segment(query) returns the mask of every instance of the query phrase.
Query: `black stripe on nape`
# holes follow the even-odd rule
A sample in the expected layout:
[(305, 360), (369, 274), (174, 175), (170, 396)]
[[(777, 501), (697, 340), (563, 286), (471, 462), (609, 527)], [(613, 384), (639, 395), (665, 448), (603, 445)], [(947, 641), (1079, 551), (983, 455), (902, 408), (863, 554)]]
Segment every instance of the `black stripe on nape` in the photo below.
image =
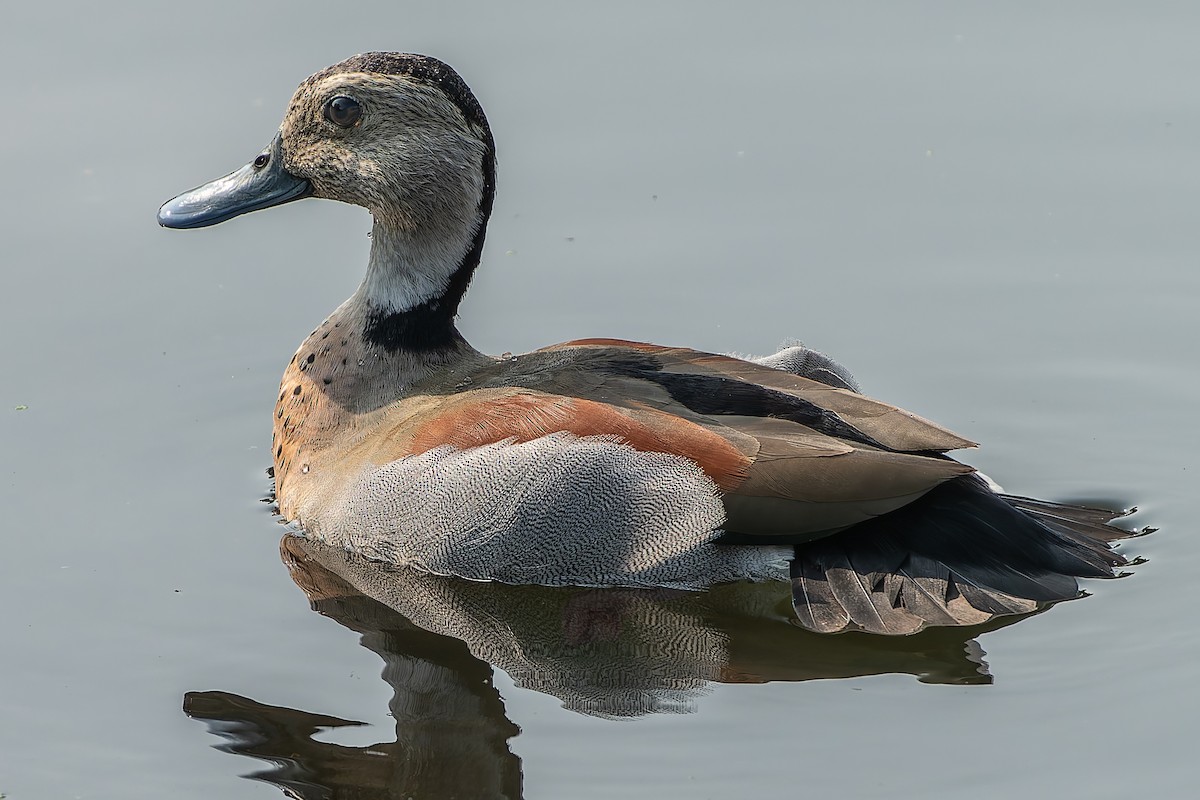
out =
[(449, 281), (446, 291), (439, 297), (402, 312), (380, 312), (369, 317), (363, 333), (367, 341), (394, 353), (399, 350), (426, 351), (442, 349), (463, 341), (453, 323), (460, 303), (481, 260), (488, 221), (493, 208), (496, 184), (496, 163), (494, 138), (482, 107), (468, 86), (453, 68), (436, 58), (415, 54), (384, 52), (368, 52), (351, 57), (317, 74), (313, 81), (340, 72), (366, 72), (409, 76), (420, 82), (435, 86), (457, 107), (485, 145), (482, 161), (483, 188), (478, 209), (478, 225), (469, 247)]
[[(479, 224), (469, 248), (450, 277), (444, 294), (403, 311), (391, 311), (377, 310), (368, 314), (364, 328), (364, 336), (367, 341), (392, 353), (402, 350), (420, 352), (442, 349), (466, 342), (453, 324), (459, 307), (481, 258), (486, 235), (487, 217), (491, 209), (491, 193), (481, 201)], [(484, 161), (484, 170), (494, 170), (492, 156), (489, 150)]]
[(454, 310), (447, 312), (441, 300), (435, 299), (401, 312), (373, 311), (367, 315), (362, 336), (367, 342), (382, 348), (391, 354), (400, 351), (415, 352), (426, 352), (449, 349), (465, 341), (453, 324)]

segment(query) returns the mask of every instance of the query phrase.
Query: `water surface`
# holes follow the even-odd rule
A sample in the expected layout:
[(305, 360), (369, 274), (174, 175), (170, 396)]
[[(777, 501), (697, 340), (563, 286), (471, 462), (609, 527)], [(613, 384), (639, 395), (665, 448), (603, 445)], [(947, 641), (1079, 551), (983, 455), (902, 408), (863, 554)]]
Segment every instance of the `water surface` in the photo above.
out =
[[(62, 2), (6, 8), (0, 34), (8, 114), (1, 130), (0, 309), (7, 367), (0, 388), (0, 495), (8, 557), (1, 560), (0, 791), (10, 797), (268, 797), (313, 777), (213, 748), (249, 750), (235, 729), (277, 725), (260, 758), (281, 742), (313, 763), (360, 764), (375, 787), (530, 797), (960, 796), (1181, 796), (1191, 789), (1199, 634), (1188, 592), (1200, 559), (1194, 512), (1199, 391), (1195, 193), (1200, 177), (1198, 12), (1182, 5), (1058, 4), (1052, 8), (923, 3), (887, 6), (763, 3), (710, 11), (682, 3), (595, 6), (363, 3), (334, 14), (326, 3), (209, 4), (187, 9), (131, 1), (115, 9)], [(480, 598), (450, 586), (433, 632), (360, 588), (326, 578), (297, 587), (278, 554), (280, 531), (264, 503), (271, 409), (280, 373), (299, 341), (357, 284), (368, 248), (366, 213), (320, 201), (297, 203), (190, 235), (159, 230), (153, 216), (162, 200), (247, 162), (272, 136), (293, 87), (312, 71), (368, 48), (430, 52), (457, 67), (488, 109), (500, 153), (499, 193), (484, 262), (462, 310), (461, 329), (480, 350), (515, 352), (581, 336), (619, 336), (718, 351), (763, 352), (794, 336), (845, 361), (868, 391), (985, 443), (967, 458), (1016, 493), (1142, 506), (1133, 523), (1162, 529), (1124, 548), (1150, 560), (1128, 579), (1091, 586), (1095, 596), (994, 631), (883, 642), (817, 637), (789, 628), (775, 600), (742, 590), (687, 598), (506, 590)], [(427, 783), (404, 783), (417, 764)]]

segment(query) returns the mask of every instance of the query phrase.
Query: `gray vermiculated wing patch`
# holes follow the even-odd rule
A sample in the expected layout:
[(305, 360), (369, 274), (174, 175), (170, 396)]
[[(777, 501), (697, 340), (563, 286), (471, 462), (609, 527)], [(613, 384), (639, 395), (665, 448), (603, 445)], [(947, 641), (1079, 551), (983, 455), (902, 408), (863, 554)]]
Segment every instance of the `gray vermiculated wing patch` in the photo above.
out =
[(435, 574), (512, 583), (596, 586), (653, 586), (694, 589), (738, 579), (786, 579), (790, 548), (713, 545), (725, 516), (716, 485), (692, 462), (670, 454), (639, 451), (610, 437), (580, 437), (558, 432), (526, 443), (507, 441), (462, 451), (446, 446), (394, 461), (361, 476), (304, 528), (311, 539), (343, 547), (378, 561), (414, 566)]

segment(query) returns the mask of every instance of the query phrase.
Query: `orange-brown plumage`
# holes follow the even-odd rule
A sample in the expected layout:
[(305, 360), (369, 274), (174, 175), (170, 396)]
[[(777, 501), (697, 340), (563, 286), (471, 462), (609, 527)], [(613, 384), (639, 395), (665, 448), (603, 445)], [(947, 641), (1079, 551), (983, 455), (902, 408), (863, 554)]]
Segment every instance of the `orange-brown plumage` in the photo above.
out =
[(652, 409), (632, 411), (585, 399), (538, 393), (524, 390), (474, 392), (459, 399), (449, 399), (437, 415), (419, 424), (413, 435), (410, 453), (418, 454), (442, 445), (465, 449), (507, 440), (525, 442), (565, 430), (577, 436), (612, 436), (640, 451), (669, 453), (693, 460), (722, 490), (732, 491), (745, 480), (751, 460), (721, 436), (683, 418)]

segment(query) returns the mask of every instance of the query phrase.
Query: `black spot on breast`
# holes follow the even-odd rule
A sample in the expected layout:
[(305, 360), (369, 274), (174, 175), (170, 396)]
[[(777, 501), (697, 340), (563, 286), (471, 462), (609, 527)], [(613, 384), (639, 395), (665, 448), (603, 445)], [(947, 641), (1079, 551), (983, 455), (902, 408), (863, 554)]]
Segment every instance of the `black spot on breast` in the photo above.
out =
[(300, 384), (296, 385), (292, 393), (294, 397), (300, 395), (301, 391), (302, 390)]
[(330, 385), (332, 382), (332, 378), (328, 377), (324, 377), (322, 381), (324, 385)]
[(306, 361), (306, 363), (311, 365), (315, 360), (316, 355), (311, 353), (307, 356)]
[(279, 445), (276, 450), (275, 456), (278, 458), (281, 456), (282, 452), (282, 445)]

